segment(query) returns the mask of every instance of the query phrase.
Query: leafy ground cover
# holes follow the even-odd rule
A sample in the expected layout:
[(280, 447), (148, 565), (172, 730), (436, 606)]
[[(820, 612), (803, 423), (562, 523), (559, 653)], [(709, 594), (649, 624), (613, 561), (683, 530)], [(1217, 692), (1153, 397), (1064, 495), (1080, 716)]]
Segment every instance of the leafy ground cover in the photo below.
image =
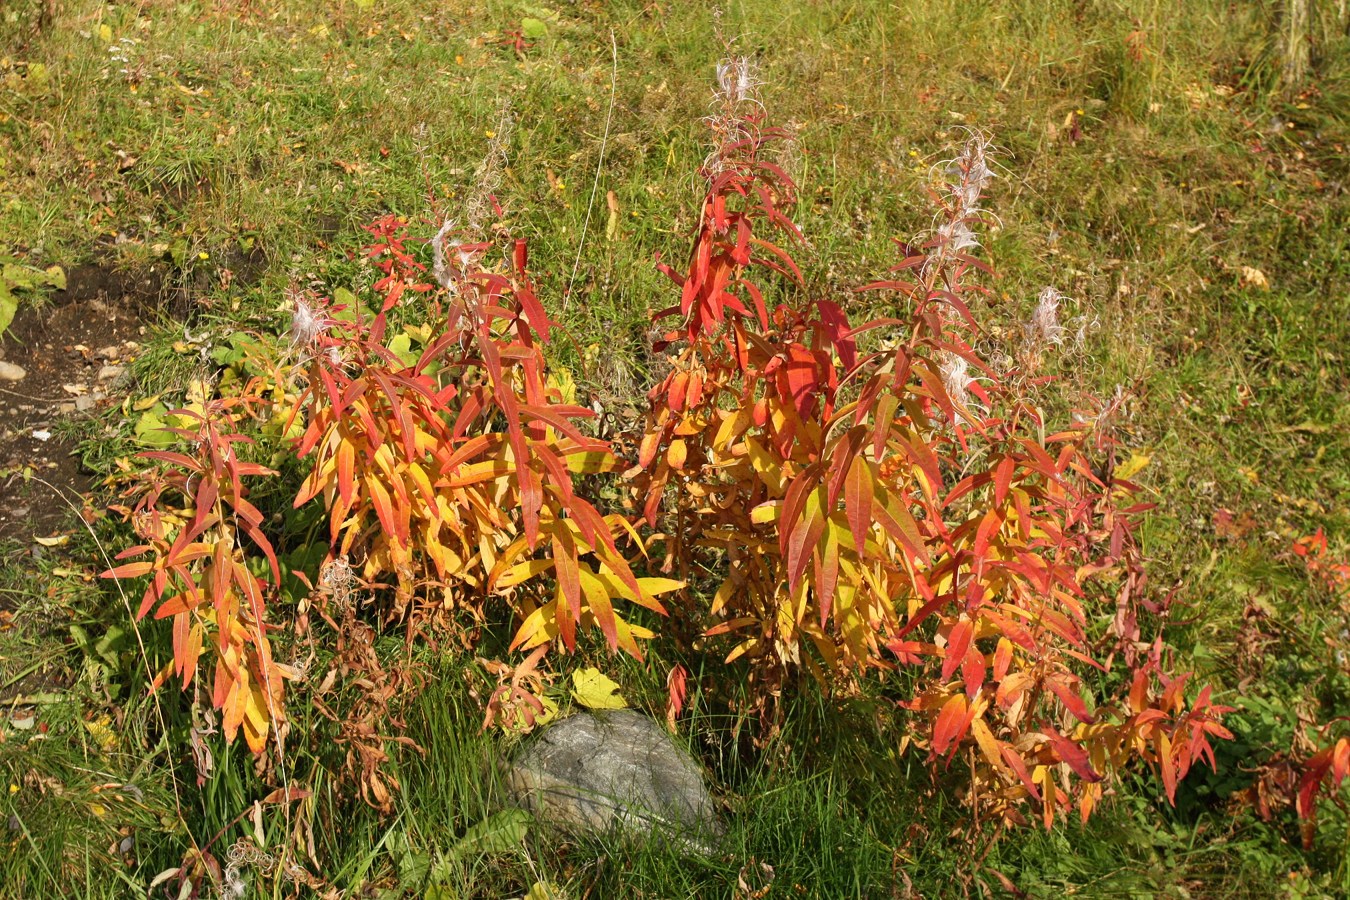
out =
[[(95, 480), (117, 475), (204, 379), (247, 368), (251, 342), (285, 343), (296, 288), (328, 294), (376, 279), (359, 255), (368, 222), (393, 212), (428, 240), (489, 186), (514, 234), (527, 238), (538, 291), (568, 335), (547, 350), (612, 422), (640, 419), (647, 389), (666, 375), (649, 349), (650, 312), (669, 305), (669, 284), (652, 260), (683, 261), (703, 197), (697, 183), (722, 32), (759, 61), (764, 103), (791, 132), (778, 160), (802, 193), (793, 217), (811, 243), (795, 252), (813, 292), (828, 296), (874, 279), (929, 222), (923, 189), (969, 128), (986, 129), (998, 147), (983, 254), (997, 271), (994, 329), (1019, 330), (1045, 283), (1063, 291), (1063, 318), (1078, 321), (1051, 405), (1088, 392), (1131, 396), (1118, 437), (1155, 507), (1141, 527), (1150, 598), (1171, 598), (1178, 661), (1214, 685), (1234, 740), (1216, 743), (1218, 771), (1194, 770), (1171, 805), (1148, 769), (1133, 771), (1087, 823), (1005, 830), (970, 817), (955, 777), (935, 783), (920, 751), (902, 748), (882, 697), (828, 695), (807, 684), (784, 694), (782, 731), (755, 749), (735, 713), (739, 678), (697, 670), (683, 734), (717, 778), (731, 830), (719, 857), (690, 862), (654, 846), (599, 846), (559, 839), (499, 813), (501, 790), (488, 772), (511, 741), (480, 729), (488, 684), (474, 648), (405, 646), (402, 631), (344, 619), (345, 654), (380, 661), (389, 694), (323, 686), (324, 658), (293, 684), (292, 734), (333, 735), (326, 711), (362, 708), (376, 728), (395, 718), (421, 750), (393, 748), (374, 807), (353, 788), (343, 757), (309, 749), (305, 799), (269, 796), (245, 746), (203, 732), (175, 691), (147, 694), (146, 656), (167, 660), (171, 636), (131, 616), (140, 600), (93, 576), (132, 541), (98, 494), (64, 524), (8, 525), (0, 640), (0, 767), (7, 780), (0, 891), (13, 896), (128, 896), (202, 851), (225, 861), (257, 893), (517, 897), (546, 882), (561, 896), (950, 896), (954, 893), (1107, 896), (1338, 896), (1350, 889), (1345, 808), (1328, 790), (1306, 835), (1294, 808), (1303, 764), (1345, 732), (1349, 598), (1339, 565), (1350, 553), (1347, 327), (1347, 54), (1334, 22), (1319, 23), (1316, 70), (1299, 86), (1280, 86), (1275, 5), (1100, 3), (730, 3), (721, 15), (683, 4), (412, 4), (406, 3), (104, 4), (71, 0), (41, 29), (41, 3), (0, 14), (0, 252), (36, 271), (111, 272), (138, 295), (141, 325), (112, 395), (51, 426)], [(63, 310), (89, 299), (66, 291), (24, 291), (9, 348), (32, 369), (90, 366), (60, 326)], [(644, 661), (611, 659), (598, 643), (581, 654), (620, 682), (630, 701), (661, 715), (667, 692), (659, 648)], [(304, 570), (315, 524), (266, 491), (254, 497), (289, 564)], [(7, 496), (42, 495), (27, 436), (38, 427), (13, 404)], [(306, 887), (270, 871), (272, 854), (298, 827), (314, 861)], [(397, 703), (403, 674), (422, 685), (413, 702)]]

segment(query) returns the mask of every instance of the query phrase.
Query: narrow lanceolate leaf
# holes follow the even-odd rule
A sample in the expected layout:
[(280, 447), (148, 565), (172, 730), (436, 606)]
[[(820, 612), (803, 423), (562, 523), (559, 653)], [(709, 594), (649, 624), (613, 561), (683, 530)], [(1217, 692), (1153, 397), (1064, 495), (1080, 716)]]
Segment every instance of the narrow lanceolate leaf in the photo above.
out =
[(1102, 776), (1092, 769), (1087, 752), (1077, 743), (1061, 735), (1053, 729), (1046, 728), (1045, 732), (1049, 738), (1059, 758), (1064, 762), (1078, 775), (1086, 781), (1095, 783), (1102, 780)]
[(1005, 637), (1000, 637), (995, 651), (993, 665), (993, 680), (1000, 683), (1007, 674), (1012, 661), (1012, 643)]
[(839, 534), (844, 530), (833, 522), (827, 522), (824, 544), (815, 552), (815, 589), (820, 616), (820, 625), (823, 630), (830, 616), (839, 575), (839, 557), (840, 547)]
[(967, 651), (971, 645), (974, 632), (973, 621), (963, 616), (952, 628), (948, 636), (941, 677), (943, 681), (949, 680), (956, 669), (964, 661)]
[(668, 697), (666, 707), (666, 719), (668, 728), (674, 732), (676, 726), (676, 721), (683, 710), (688, 693), (688, 672), (683, 665), (678, 664), (669, 671), (667, 679)]
[(577, 569), (580, 584), (587, 606), (594, 617), (611, 650), (617, 650), (619, 645), (616, 618), (608, 591), (603, 583), (587, 565), (582, 562)]
[[(823, 506), (823, 489), (815, 489), (807, 496), (802, 519), (791, 526), (788, 534), (786, 559), (789, 589), (795, 592), (825, 528), (825, 520)], [(785, 518), (784, 523), (791, 521)]]
[(874, 488), (871, 464), (859, 454), (853, 458), (844, 484), (845, 506), (848, 521), (859, 557), (863, 557), (866, 539), (872, 528), (873, 517), (872, 513)]
[(1157, 760), (1164, 785), (1166, 795), (1170, 803), (1175, 805), (1175, 795), (1177, 783), (1177, 772), (1172, 750), (1172, 740), (1165, 731), (1159, 731), (1156, 743)]
[(1091, 723), (1095, 721), (1095, 717), (1089, 712), (1082, 697), (1072, 684), (1063, 679), (1053, 677), (1046, 680), (1046, 684), (1049, 689), (1080, 722)]
[(932, 742), (932, 752), (939, 756), (945, 755), (949, 748), (963, 737), (970, 724), (969, 708), (966, 695), (957, 693), (947, 700), (940, 711), (934, 726)]
[(874, 503), (872, 507), (873, 515), (891, 537), (906, 550), (912, 559), (927, 564), (930, 559), (928, 551), (918, 530), (918, 526), (910, 512), (893, 497), (889, 497), (884, 503)]
[[(582, 593), (576, 547), (569, 529), (564, 526), (554, 530), (552, 541), (552, 551), (560, 592), (570, 612), (570, 620), (573, 624), (579, 620), (581, 615)], [(569, 650), (573, 646), (569, 643)]]
[(977, 716), (972, 719), (971, 726), (971, 731), (981, 752), (995, 769), (1008, 774), (1010, 771), (1002, 755), (1002, 743), (998, 741), (985, 723), (981, 717)]
[(994, 476), (995, 490), (995, 504), (1001, 506), (1007, 497), (1015, 466), (1013, 458), (1009, 456), (1005, 456), (996, 467)]
[(1006, 744), (1002, 744), (999, 748), (1001, 757), (1018, 778), (1032, 798), (1039, 801), (1041, 798), (1040, 793), (1023, 759), (1016, 749)]

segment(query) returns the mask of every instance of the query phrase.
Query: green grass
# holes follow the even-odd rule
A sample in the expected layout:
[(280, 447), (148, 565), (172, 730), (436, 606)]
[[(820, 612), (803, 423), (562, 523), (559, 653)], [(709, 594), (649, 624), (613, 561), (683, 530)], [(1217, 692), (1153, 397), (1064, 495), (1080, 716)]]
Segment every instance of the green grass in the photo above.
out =
[[(518, 897), (543, 878), (574, 896), (725, 897), (772, 865), (772, 896), (861, 897), (999, 893), (996, 869), (1032, 896), (1334, 896), (1350, 890), (1344, 812), (1324, 801), (1317, 843), (1305, 854), (1287, 809), (1268, 823), (1225, 804), (1254, 761), (1292, 749), (1299, 714), (1325, 721), (1350, 713), (1350, 680), (1338, 657), (1349, 612), (1312, 584), (1287, 555), (1289, 541), (1322, 525), (1343, 554), (1350, 543), (1350, 349), (1349, 54), (1333, 33), (1320, 43), (1320, 67), (1302, 92), (1279, 91), (1269, 45), (1269, 4), (1130, 0), (983, 3), (728, 2), (720, 28), (763, 62), (765, 101), (775, 121), (793, 124), (809, 284), (841, 296), (894, 261), (891, 237), (909, 238), (928, 225), (921, 189), (930, 166), (951, 153), (956, 125), (987, 128), (1003, 151), (986, 252), (1000, 273), (993, 321), (1013, 328), (1044, 284), (1056, 284), (1094, 324), (1080, 354), (1064, 358), (1059, 406), (1083, 391), (1139, 386), (1122, 436), (1153, 456), (1144, 478), (1156, 508), (1144, 529), (1154, 595), (1177, 589), (1179, 667), (1196, 667), (1238, 711), (1219, 774), (1195, 772), (1173, 811), (1146, 775), (1124, 784), (1092, 823), (989, 837), (873, 710), (804, 690), (789, 703), (786, 733), (763, 753), (732, 737), (730, 683), (693, 716), (689, 739), (722, 784), (728, 838), (712, 859), (681, 859), (658, 845), (587, 845), (530, 828), (513, 850), (463, 855), (456, 843), (502, 804), (487, 763), (510, 748), (482, 733), (472, 659), (419, 649), (426, 689), (395, 710), (425, 754), (398, 752), (395, 814), (375, 814), (341, 777), (346, 755), (313, 709), (297, 710), (290, 773), (316, 795), (290, 812), (314, 834), (314, 872), (339, 889), (392, 896)], [(285, 327), (288, 285), (351, 286), (371, 273), (351, 258), (372, 215), (397, 211), (430, 235), (443, 216), (462, 217), (477, 165), (510, 110), (509, 161), (497, 193), (531, 252), (546, 298), (582, 349), (599, 343), (606, 364), (577, 376), (617, 408), (645, 391), (647, 314), (671, 298), (652, 256), (681, 257), (699, 196), (694, 182), (718, 45), (710, 8), (695, 4), (559, 3), (549, 15), (522, 3), (175, 3), (108, 4), (68, 0), (50, 31), (34, 33), (37, 3), (0, 12), (0, 246), (37, 266), (91, 263), (153, 275), (161, 288), (152, 336), (133, 369), (139, 394), (177, 398), (201, 368), (196, 351), (242, 329), (275, 335)], [(214, 739), (215, 773), (199, 791), (185, 754), (186, 704), (174, 690), (144, 700), (145, 664), (130, 631), (107, 658), (81, 647), (69, 628), (131, 627), (121, 601), (97, 584), (24, 560), (9, 564), (4, 581), (13, 627), (0, 633), (0, 697), (40, 691), (42, 735), (0, 722), (0, 774), (10, 828), (0, 827), (0, 896), (125, 896), (223, 831), (212, 853), (255, 831), (250, 808), (263, 789), (245, 754)], [(120, 413), (89, 426), (86, 461), (103, 472), (134, 448)], [(664, 668), (595, 658), (637, 699), (658, 710)], [(527, 14), (544, 19), (548, 31), (521, 58), (496, 43)], [(116, 745), (105, 750), (84, 723), (114, 716)], [(94, 546), (76, 540), (67, 568), (99, 567)], [(276, 848), (288, 823), (270, 806), (261, 838)], [(162, 660), (168, 636), (143, 626), (148, 656)], [(136, 850), (125, 860), (108, 850), (130, 829)], [(1244, 523), (1235, 533), (1215, 527), (1220, 509)], [(1241, 267), (1260, 269), (1270, 289), (1250, 285)], [(135, 783), (141, 799), (104, 788)]]

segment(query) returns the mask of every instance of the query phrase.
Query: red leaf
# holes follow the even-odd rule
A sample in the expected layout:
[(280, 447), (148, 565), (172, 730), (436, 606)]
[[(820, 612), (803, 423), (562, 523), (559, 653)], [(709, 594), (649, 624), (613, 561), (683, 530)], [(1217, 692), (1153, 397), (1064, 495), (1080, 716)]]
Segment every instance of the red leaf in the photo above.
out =
[(1102, 776), (1092, 770), (1087, 752), (1079, 745), (1071, 740), (1059, 734), (1055, 730), (1047, 728), (1045, 732), (1049, 738), (1059, 758), (1064, 762), (1077, 774), (1085, 780), (1092, 783), (1101, 782)]
[(816, 581), (815, 588), (820, 615), (820, 623), (823, 630), (829, 618), (836, 589), (839, 571), (839, 546), (834, 529), (827, 531), (824, 547), (818, 549), (814, 556)]
[(860, 454), (853, 458), (844, 485), (845, 505), (847, 516), (859, 558), (863, 557), (866, 538), (872, 529), (873, 486), (871, 464)]
[(1079, 692), (1064, 679), (1054, 677), (1047, 679), (1046, 685), (1050, 690), (1079, 721), (1086, 723), (1095, 722), (1095, 718), (1088, 710)]
[(973, 630), (973, 623), (969, 618), (961, 617), (949, 632), (947, 645), (944, 655), (944, 660), (941, 677), (943, 681), (949, 680), (956, 669), (963, 661), (968, 650), (972, 644)]
[(1014, 471), (1014, 462), (1012, 457), (1005, 456), (996, 467), (994, 475), (995, 487), (995, 504), (1001, 506), (1007, 496)]
[(986, 675), (987, 668), (983, 655), (973, 643), (967, 650), (962, 666), (962, 677), (967, 696), (974, 698), (982, 688)]

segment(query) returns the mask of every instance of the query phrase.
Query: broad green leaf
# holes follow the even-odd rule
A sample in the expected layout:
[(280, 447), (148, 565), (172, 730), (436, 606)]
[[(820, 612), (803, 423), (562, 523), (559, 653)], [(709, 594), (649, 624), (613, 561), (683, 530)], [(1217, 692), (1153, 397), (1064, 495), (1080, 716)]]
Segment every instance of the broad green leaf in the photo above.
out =
[(141, 414), (134, 427), (134, 435), (141, 444), (155, 448), (164, 448), (173, 445), (177, 439), (175, 435), (165, 430), (169, 426), (164, 417), (166, 411), (161, 403)]
[(11, 323), (17, 310), (18, 299), (13, 295), (4, 279), (0, 277), (0, 335), (6, 331)]
[(339, 287), (334, 290), (333, 294), (334, 308), (331, 314), (333, 318), (341, 321), (352, 322), (356, 320), (357, 311), (359, 310), (362, 320), (368, 322), (374, 318), (368, 309), (364, 306), (353, 292), (345, 288)]
[(528, 832), (531, 816), (527, 811), (517, 808), (508, 808), (495, 813), (467, 830), (463, 837), (450, 848), (447, 855), (453, 858), (509, 853), (521, 846)]
[(521, 19), (521, 32), (524, 37), (531, 40), (537, 40), (546, 36), (548, 29), (546, 23), (539, 19), (527, 16)]
[(420, 355), (412, 350), (412, 339), (407, 333), (400, 333), (392, 338), (389, 342), (388, 349), (406, 366), (411, 367), (416, 363)]

